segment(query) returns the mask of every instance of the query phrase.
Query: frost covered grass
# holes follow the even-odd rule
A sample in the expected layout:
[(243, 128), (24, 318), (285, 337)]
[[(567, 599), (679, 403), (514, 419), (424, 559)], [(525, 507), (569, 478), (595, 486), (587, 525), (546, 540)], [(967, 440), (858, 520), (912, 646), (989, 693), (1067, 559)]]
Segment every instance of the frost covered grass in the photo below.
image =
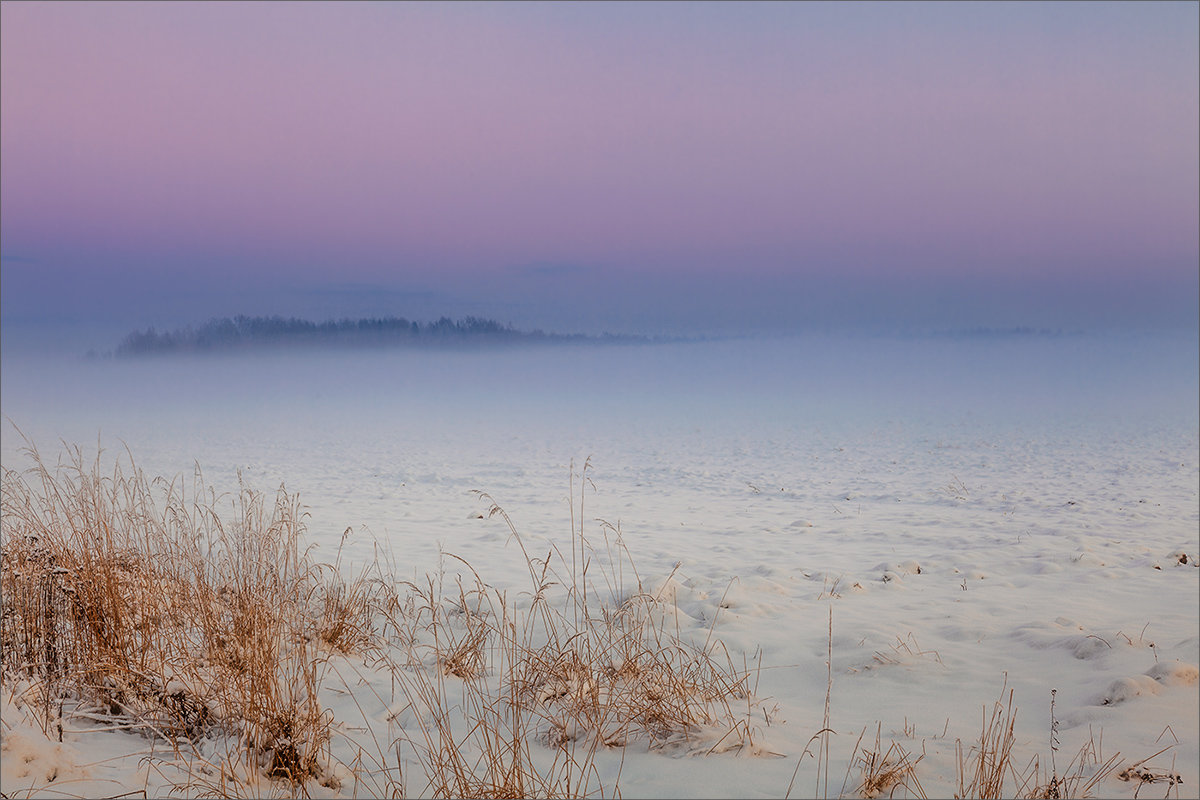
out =
[[(616, 783), (604, 785), (592, 762), (597, 751), (638, 741), (655, 750), (703, 745), (712, 753), (753, 746), (751, 669), (737, 667), (712, 634), (697, 644), (670, 628), (671, 610), (662, 590), (643, 586), (615, 525), (601, 528), (604, 551), (596, 553), (581, 523), (571, 531), (570, 557), (553, 548), (543, 558), (529, 554), (504, 510), (490, 501), (489, 514), (503, 517), (525, 556), (531, 586), (516, 598), (487, 584), (464, 560), (474, 582), (398, 582), (376, 564), (348, 578), (340, 562), (319, 564), (304, 544), (304, 515), (296, 496), (281, 488), (272, 499), (242, 485), (234, 495), (216, 494), (197, 471), (190, 494), (181, 481), (149, 480), (127, 456), (106, 473), (76, 447), (52, 467), (30, 446), (31, 469), (3, 474), (2, 677), (14, 705), (35, 714), (45, 736), (62, 741), (64, 720), (85, 720), (164, 741), (189, 767), (182, 791), (228, 795), (259, 793), (252, 774), (304, 791), (311, 780), (336, 791), (347, 778), (380, 794), (395, 794), (409, 787), (421, 794), (461, 797), (579, 796), (617, 793)], [(366, 655), (374, 670), (389, 674), (393, 693), (386, 703), (406, 719), (395, 742), (375, 742), (376, 758), (353, 765), (335, 764), (329, 747), (336, 723), (321, 699), (322, 691), (342, 680), (330, 667), (346, 654)], [(425, 775), (410, 779), (386, 753), (408, 751)]]
[(469, 585), (439, 586), (432, 577), (422, 586), (412, 585), (403, 605), (392, 609), (387, 621), (408, 657), (389, 665), (406, 698), (427, 712), (413, 720), (420, 735), (406, 741), (425, 770), (433, 796), (491, 797), (616, 795), (619, 776), (607, 785), (594, 763), (598, 751), (636, 744), (652, 750), (697, 750), (713, 753), (754, 747), (752, 720), (762, 705), (752, 694), (753, 669), (736, 666), (713, 635), (694, 643), (670, 627), (672, 608), (663, 595), (670, 578), (655, 589), (643, 585), (616, 526), (602, 526), (603, 551), (594, 549), (581, 523), (573, 527), (570, 558), (553, 547), (543, 556), (531, 555), (505, 511), (483, 494), (491, 516), (501, 516), (524, 554), (530, 584), (515, 597), (488, 585), (463, 559), (474, 579)]
[(4, 680), (24, 682), (23, 702), (40, 710), (44, 730), (61, 738), (62, 717), (69, 716), (139, 730), (182, 753), (216, 730), (237, 738), (246, 767), (298, 783), (319, 775), (331, 721), (317, 698), (327, 662), (326, 644), (342, 645), (356, 628), (346, 598), (355, 588), (329, 581), (303, 548), (303, 514), (295, 496), (280, 490), (272, 500), (243, 486), (233, 496), (212, 493), (197, 472), (192, 495), (180, 483), (149, 479), (128, 460), (102, 473), (99, 457), (89, 466), (78, 447), (51, 468), (31, 449), (33, 467), (24, 474), (5, 472), (3, 486), (3, 614), (0, 620)]

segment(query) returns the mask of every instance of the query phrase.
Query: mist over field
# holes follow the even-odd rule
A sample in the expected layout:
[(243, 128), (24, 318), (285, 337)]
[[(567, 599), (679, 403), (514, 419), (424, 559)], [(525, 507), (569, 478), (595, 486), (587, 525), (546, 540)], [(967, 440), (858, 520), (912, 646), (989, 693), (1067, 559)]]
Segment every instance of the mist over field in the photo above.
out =
[(869, 280), (801, 275), (764, 278), (753, 274), (662, 279), (651, 275), (531, 273), (486, 290), (463, 286), (408, 291), (386, 284), (309, 285), (292, 279), (256, 287), (253, 277), (225, 286), (205, 285), (194, 275), (137, 278), (135, 285), (103, 272), (76, 277), (49, 267), (5, 263), (3, 292), (4, 348), (66, 353), (109, 352), (132, 330), (169, 331), (235, 315), (297, 317), (319, 323), (330, 320), (399, 316), (428, 325), (441, 318), (481, 317), (527, 331), (598, 336), (604, 333), (656, 337), (768, 337), (797, 335), (914, 336), (1022, 329), (1076, 333), (1196, 332), (1200, 314), (1200, 277), (1195, 272), (1176, 280), (1140, 276), (1116, 277), (1097, 283), (1055, 278), (976, 279), (961, 275), (934, 279), (890, 277)]
[[(6, 354), (2, 412), (37, 442), (93, 442), (100, 433), (107, 443), (170, 439), (185, 462), (161, 465), (172, 473), (194, 460), (232, 467), (258, 435), (268, 447), (296, 448), (298, 458), (310, 443), (292, 430), (336, 442), (345, 459), (353, 462), (356, 443), (393, 441), (401, 459), (406, 438), (443, 430), (475, 451), (496, 436), (553, 436), (561, 452), (603, 451), (616, 432), (708, 431), (733, 436), (737, 431), (812, 430), (825, 426), (868, 429), (880, 425), (1007, 426), (1017, 431), (1103, 423), (1131, 429), (1169, 418), (1182, 425), (1197, 417), (1197, 342), (1185, 334), (1049, 334), (1013, 332), (950, 336), (897, 337), (826, 335), (674, 342), (481, 350), (251, 351), (243, 354), (169, 355), (147, 359), (85, 359), (80, 355)], [(12, 456), (20, 440), (5, 429), (4, 452)]]

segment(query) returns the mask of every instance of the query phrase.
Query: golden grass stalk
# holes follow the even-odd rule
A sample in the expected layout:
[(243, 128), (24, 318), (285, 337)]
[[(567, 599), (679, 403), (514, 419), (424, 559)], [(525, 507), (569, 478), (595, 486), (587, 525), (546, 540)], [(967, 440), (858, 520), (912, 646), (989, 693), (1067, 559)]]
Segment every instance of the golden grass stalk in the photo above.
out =
[(1010, 754), (1015, 741), (1015, 711), (1012, 706), (1014, 690), (1008, 690), (1007, 706), (1004, 702), (1004, 690), (1007, 686), (1007, 676), (999, 698), (992, 706), (990, 711), (984, 706), (982, 727), (978, 741), (964, 757), (961, 740), (956, 742), (956, 775), (957, 783), (956, 798), (980, 798), (984, 800), (1003, 797), (1003, 786), (1007, 774), (1015, 774)]

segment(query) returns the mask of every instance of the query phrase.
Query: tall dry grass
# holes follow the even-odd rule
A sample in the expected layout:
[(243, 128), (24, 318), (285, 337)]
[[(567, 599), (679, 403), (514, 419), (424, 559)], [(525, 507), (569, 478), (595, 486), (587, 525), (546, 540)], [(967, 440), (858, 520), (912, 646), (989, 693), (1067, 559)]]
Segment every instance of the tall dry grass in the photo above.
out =
[(1007, 703), (1004, 698), (1007, 682), (1007, 677), (998, 700), (992, 704), (991, 709), (984, 707), (981, 731), (978, 741), (964, 754), (961, 741), (956, 742), (957, 780), (956, 798), (1003, 798), (1003, 787), (1007, 776), (1016, 774), (1012, 758), (1012, 749), (1015, 743), (1015, 710), (1013, 706), (1013, 690), (1008, 690)]
[[(181, 791), (222, 795), (301, 792), (312, 779), (336, 788), (335, 774), (354, 774), (353, 791), (392, 796), (412, 792), (444, 797), (495, 797), (619, 795), (619, 775), (602, 775), (595, 760), (600, 751), (629, 745), (710, 753), (754, 746), (752, 669), (736, 666), (710, 629), (695, 642), (680, 633), (667, 595), (643, 584), (617, 526), (600, 525), (593, 540), (582, 519), (584, 492), (572, 504), (571, 541), (534, 557), (506, 513), (485, 494), (490, 516), (502, 518), (523, 554), (530, 582), (525, 592), (491, 586), (464, 561), (467, 581), (396, 582), (377, 562), (349, 579), (341, 562), (320, 563), (304, 545), (305, 514), (296, 496), (282, 489), (268, 497), (240, 484), (234, 494), (217, 494), (197, 471), (190, 483), (147, 478), (126, 451), (107, 468), (100, 452), (89, 461), (76, 446), (51, 465), (29, 444), (29, 469), (0, 477), (0, 680), (20, 688), (24, 705), (37, 708), (46, 734), (62, 738), (62, 719), (87, 719), (164, 740), (189, 767)], [(337, 727), (320, 700), (321, 689), (342, 678), (332, 660), (344, 653), (366, 654), (370, 669), (390, 675), (394, 696), (378, 701), (408, 709), (395, 738), (335, 770), (329, 745)], [(419, 775), (406, 774), (404, 752), (420, 765)], [(292, 789), (262, 789), (256, 775)]]
[(979, 738), (964, 755), (961, 741), (956, 742), (957, 768), (957, 787), (955, 798), (997, 798), (1014, 796), (1032, 798), (1089, 798), (1099, 784), (1115, 771), (1120, 762), (1120, 752), (1104, 759), (1093, 735), (1083, 744), (1061, 773), (1057, 768), (1056, 755), (1059, 748), (1058, 725), (1054, 710), (1054, 692), (1050, 702), (1050, 769), (1046, 770), (1040, 757), (1035, 754), (1024, 770), (1018, 769), (1013, 757), (1015, 721), (1017, 710), (1013, 705), (1013, 690), (1007, 688), (1007, 675), (999, 699), (992, 704), (990, 711), (985, 706)]
[(76, 447), (51, 466), (30, 446), (31, 467), (22, 474), (8, 469), (2, 477), (0, 669), (4, 678), (30, 682), (29, 700), (42, 709), (46, 724), (67, 705), (76, 717), (119, 723), (165, 741), (178, 751), (217, 731), (237, 738), (247, 767), (297, 784), (322, 773), (331, 720), (317, 699), (327, 665), (328, 644), (344, 640), (350, 628), (346, 585), (326, 580), (303, 546), (304, 518), (297, 497), (281, 488), (272, 499), (241, 485), (234, 495), (215, 494), (197, 470), (190, 493), (181, 481), (149, 480), (127, 455), (105, 471), (99, 452), (90, 463)]
[[(709, 629), (701, 641), (693, 641), (671, 626), (674, 610), (665, 593), (643, 584), (617, 526), (601, 524), (593, 542), (583, 522), (583, 490), (572, 502), (572, 535), (566, 549), (548, 543), (544, 556), (532, 554), (509, 515), (485, 493), (489, 517), (502, 519), (523, 557), (530, 584), (516, 596), (487, 584), (465, 560), (448, 554), (469, 576), (448, 587), (431, 577), (422, 585), (411, 584), (403, 603), (384, 610), (394, 642), (408, 657), (393, 664), (396, 683), (412, 709), (412, 724), (420, 733), (405, 740), (427, 776), (433, 796), (488, 797), (617, 795), (618, 773), (606, 785), (596, 762), (599, 751), (629, 746), (708, 753), (753, 747), (753, 717), (760, 712), (752, 687), (755, 671), (737, 666)], [(580, 486), (589, 485), (585, 463)]]

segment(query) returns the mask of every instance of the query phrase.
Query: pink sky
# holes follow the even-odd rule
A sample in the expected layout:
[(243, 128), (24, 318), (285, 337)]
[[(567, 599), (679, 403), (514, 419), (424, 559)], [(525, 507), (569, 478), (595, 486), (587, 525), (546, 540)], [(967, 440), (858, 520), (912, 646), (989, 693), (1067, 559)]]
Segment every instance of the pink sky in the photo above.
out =
[(2, 5), (3, 273), (39, 264), (68, 276), (83, 270), (124, 280), (225, 280), (251, 269), (251, 279), (314, 288), (331, 282), (451, 292), (466, 282), (495, 287), (553, 264), (648, 288), (677, 280), (834, 281), (899, 284), (947, 279), (1006, 284), (1036, 279), (1107, 286), (1136, 278), (1193, 287), (1200, 257), (1200, 101), (1196, 4), (550, 5), (21, 3)]

